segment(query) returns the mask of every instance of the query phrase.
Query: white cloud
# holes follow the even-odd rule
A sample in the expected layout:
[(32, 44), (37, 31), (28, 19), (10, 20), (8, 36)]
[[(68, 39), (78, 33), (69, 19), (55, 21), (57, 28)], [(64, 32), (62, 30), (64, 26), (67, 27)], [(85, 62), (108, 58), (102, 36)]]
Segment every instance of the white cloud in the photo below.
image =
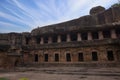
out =
[(12, 27), (16, 28), (18, 26), (7, 22), (4, 22), (0, 21), (0, 25), (3, 25), (5, 27)]
[[(105, 7), (107, 7), (116, 2), (118, 1), (116, 0), (33, 0), (33, 4), (37, 6), (37, 8), (35, 8), (35, 7), (31, 5), (32, 6), (27, 6), (26, 3), (20, 2), (25, 0), (7, 0), (9, 4), (15, 6), (23, 15), (20, 14), (14, 10), (5, 5), (1, 6), (0, 7), (4, 7), (7, 11), (12, 13), (13, 15), (6, 13), (1, 11), (0, 13), (0, 17), (4, 18), (10, 21), (18, 23), (25, 24), (32, 29), (36, 27), (41, 26), (52, 24), (58, 23), (60, 22), (67, 21), (72, 19), (77, 18), (81, 16), (86, 15), (88, 14), (90, 9), (95, 6), (101, 5)], [(27, 4), (29, 4), (28, 2)]]
[[(21, 28), (22, 27), (11, 23), (5, 22), (0, 21), (0, 26), (5, 28), (0, 29), (0, 33), (12, 31), (10, 32), (23, 32), (20, 30)], [(14, 29), (14, 30), (13, 31), (13, 29)]]
[(6, 13), (0, 12), (0, 17), (1, 17), (13, 22), (18, 22), (22, 24), (28, 25), (29, 28), (29, 25), (34, 25), (32, 23), (23, 21), (22, 19), (16, 17)]

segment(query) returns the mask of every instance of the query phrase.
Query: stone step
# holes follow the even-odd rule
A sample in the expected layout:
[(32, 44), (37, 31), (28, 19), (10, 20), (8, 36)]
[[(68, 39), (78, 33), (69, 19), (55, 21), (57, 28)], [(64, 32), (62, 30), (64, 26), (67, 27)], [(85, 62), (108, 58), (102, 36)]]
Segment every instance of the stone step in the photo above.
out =
[(30, 63), (24, 64), (24, 66), (29, 67), (120, 67), (120, 63), (111, 62), (97, 63), (90, 62), (84, 63), (73, 63), (69, 62), (71, 63)]

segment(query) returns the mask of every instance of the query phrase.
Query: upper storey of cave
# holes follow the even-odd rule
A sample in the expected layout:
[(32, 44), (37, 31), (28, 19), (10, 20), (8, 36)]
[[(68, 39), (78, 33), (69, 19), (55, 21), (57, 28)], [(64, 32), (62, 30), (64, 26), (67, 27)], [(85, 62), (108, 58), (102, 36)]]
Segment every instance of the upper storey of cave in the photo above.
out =
[(90, 11), (90, 15), (83, 16), (77, 19), (72, 20), (65, 22), (52, 25), (50, 25), (38, 28), (32, 30), (31, 34), (34, 36), (35, 35), (39, 35), (53, 33), (60, 33), (70, 31), (81, 30), (90, 28), (99, 27), (97, 26), (101, 27), (99, 26), (103, 27), (103, 25), (111, 24), (111, 25), (116, 22), (118, 22), (119, 24), (120, 20), (120, 7), (112, 7), (106, 10), (105, 9), (104, 7), (98, 6), (97, 7), (93, 7)]

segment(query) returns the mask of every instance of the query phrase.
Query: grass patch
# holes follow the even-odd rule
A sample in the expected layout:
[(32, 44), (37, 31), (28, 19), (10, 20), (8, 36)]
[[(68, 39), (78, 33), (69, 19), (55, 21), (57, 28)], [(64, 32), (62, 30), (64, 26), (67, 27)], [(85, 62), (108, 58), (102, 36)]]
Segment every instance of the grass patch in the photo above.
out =
[(28, 78), (21, 78), (18, 80), (28, 80)]
[(9, 80), (6, 78), (0, 77), (0, 80)]

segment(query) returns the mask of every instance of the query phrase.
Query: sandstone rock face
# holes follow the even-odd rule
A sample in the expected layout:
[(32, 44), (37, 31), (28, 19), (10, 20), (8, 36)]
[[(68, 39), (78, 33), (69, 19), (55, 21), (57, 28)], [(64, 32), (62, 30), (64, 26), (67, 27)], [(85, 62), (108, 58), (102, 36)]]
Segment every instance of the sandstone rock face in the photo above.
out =
[(90, 11), (90, 15), (93, 15), (98, 14), (106, 10), (105, 9), (105, 8), (101, 6), (96, 6), (98, 7), (93, 7)]
[(69, 31), (78, 30), (85, 29), (86, 27), (89, 28), (93, 27), (97, 27), (97, 25), (102, 25), (110, 23), (119, 22), (120, 20), (120, 14), (119, 16), (120, 11), (120, 7), (116, 7), (110, 8), (106, 10), (104, 10), (106, 9), (100, 6), (99, 6), (92, 8), (90, 11), (90, 15), (83, 16), (77, 19), (76, 19), (69, 21), (65, 22), (52, 25), (50, 25), (34, 29), (31, 31), (31, 35), (39, 35), (43, 34), (56, 33)]
[[(117, 63), (116, 62), (120, 61), (120, 7), (113, 7), (106, 10), (102, 6), (98, 6), (93, 8), (90, 11), (90, 15), (83, 16), (77, 19), (72, 20), (65, 22), (46, 26), (38, 28), (32, 30), (31, 33), (26, 32), (22, 33), (12, 33), (0, 34), (0, 67), (6, 67), (8, 66), (10, 68), (16, 66), (17, 64), (24, 63), (45, 63), (53, 62), (57, 63), (54, 59), (58, 60), (59, 59), (54, 58), (56, 53), (57, 58), (60, 57), (58, 62), (62, 62), (67, 63), (67, 58), (69, 58), (68, 60), (73, 63), (76, 62), (81, 63), (79, 60), (78, 56), (82, 55), (77, 53), (83, 53), (83, 60), (82, 62), (94, 62), (94, 60), (97, 60), (96, 63), (99, 62), (113, 62)], [(109, 52), (111, 55), (107, 56)], [(47, 54), (46, 58), (45, 54)], [(45, 60), (49, 61), (45, 62)], [(92, 55), (95, 54), (94, 56)]]

